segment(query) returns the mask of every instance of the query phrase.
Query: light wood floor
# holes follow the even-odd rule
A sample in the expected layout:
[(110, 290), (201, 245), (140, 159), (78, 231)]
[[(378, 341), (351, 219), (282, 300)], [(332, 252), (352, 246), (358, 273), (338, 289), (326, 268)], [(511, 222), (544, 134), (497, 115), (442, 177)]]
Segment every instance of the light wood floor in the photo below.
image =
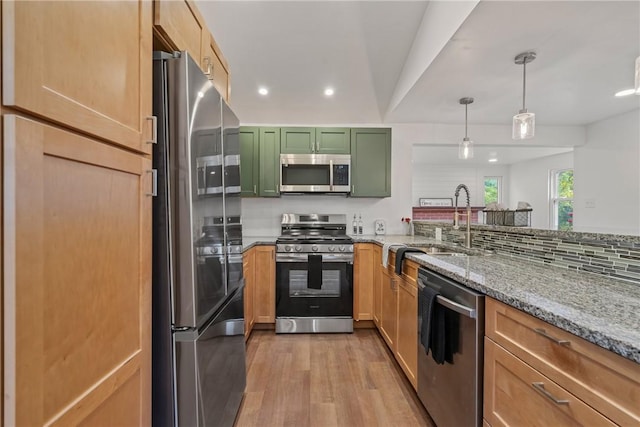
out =
[(277, 335), (272, 331), (254, 331), (247, 344), (248, 376), (245, 396), (236, 421), (236, 427), (258, 426), (265, 427), (290, 426), (301, 427), (368, 426), (434, 426), (427, 413), (419, 401), (412, 387), (398, 366), (375, 329), (358, 329), (352, 334), (307, 334)]

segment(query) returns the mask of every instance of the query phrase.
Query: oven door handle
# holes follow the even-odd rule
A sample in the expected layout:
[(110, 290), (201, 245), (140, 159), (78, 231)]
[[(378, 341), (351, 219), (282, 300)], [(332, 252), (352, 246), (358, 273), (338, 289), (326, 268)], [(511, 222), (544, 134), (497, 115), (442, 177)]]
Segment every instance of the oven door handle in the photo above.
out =
[[(466, 306), (458, 303), (446, 298), (441, 295), (436, 296), (436, 300), (439, 304), (452, 310), (457, 313), (473, 319), (477, 318), (477, 313), (475, 309)], [(421, 291), (426, 286), (421, 278), (419, 278), (418, 284)]]

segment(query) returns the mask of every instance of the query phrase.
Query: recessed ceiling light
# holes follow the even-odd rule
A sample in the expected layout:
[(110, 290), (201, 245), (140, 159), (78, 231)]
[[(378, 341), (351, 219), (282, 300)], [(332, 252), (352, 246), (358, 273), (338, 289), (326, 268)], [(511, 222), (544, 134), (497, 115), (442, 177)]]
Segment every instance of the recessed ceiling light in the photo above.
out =
[(325, 96), (330, 96), (334, 95), (334, 89), (332, 88), (326, 88), (324, 91)]
[(636, 93), (636, 90), (634, 89), (628, 89), (617, 92), (615, 95), (617, 97), (622, 97), (631, 95)]
[(259, 93), (259, 94), (264, 96), (268, 94), (269, 92), (267, 88), (263, 87), (261, 87), (261, 89), (260, 87), (258, 91)]
[(488, 162), (492, 162), (493, 163), (498, 161), (498, 159), (496, 158), (492, 158), (488, 159)]

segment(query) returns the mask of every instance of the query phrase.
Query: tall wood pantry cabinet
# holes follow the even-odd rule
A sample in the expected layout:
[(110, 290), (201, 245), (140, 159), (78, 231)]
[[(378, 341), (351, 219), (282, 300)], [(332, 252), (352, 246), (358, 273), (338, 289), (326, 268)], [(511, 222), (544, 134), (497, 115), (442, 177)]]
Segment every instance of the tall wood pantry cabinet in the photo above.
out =
[(4, 425), (149, 425), (151, 420), (150, 400), (151, 218), (151, 148), (148, 142), (152, 137), (152, 3), (147, 1), (111, 2), (6, 2), (2, 2), (2, 174), (3, 398), (2, 416)]

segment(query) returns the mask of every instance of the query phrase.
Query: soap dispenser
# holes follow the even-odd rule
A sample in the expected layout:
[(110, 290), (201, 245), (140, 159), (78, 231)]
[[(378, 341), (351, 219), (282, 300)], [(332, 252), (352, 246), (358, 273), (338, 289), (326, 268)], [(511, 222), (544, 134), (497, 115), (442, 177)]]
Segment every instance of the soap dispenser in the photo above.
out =
[(358, 233), (358, 227), (356, 218), (356, 214), (354, 213), (353, 217), (352, 228), (352, 232), (354, 235)]

